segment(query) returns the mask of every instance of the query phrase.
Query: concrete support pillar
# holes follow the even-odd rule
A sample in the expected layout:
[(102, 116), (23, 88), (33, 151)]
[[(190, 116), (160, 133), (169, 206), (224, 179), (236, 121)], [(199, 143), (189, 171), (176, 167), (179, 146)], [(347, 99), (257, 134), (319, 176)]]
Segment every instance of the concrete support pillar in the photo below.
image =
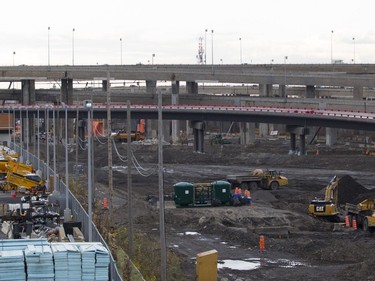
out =
[(271, 84), (259, 84), (259, 96), (268, 97), (272, 96), (273, 85)]
[[(22, 88), (22, 92), (21, 101), (22, 105), (29, 105), (33, 104), (36, 100), (35, 87), (35, 80), (22, 80), (21, 82)], [(28, 139), (29, 143), (33, 142), (35, 140), (34, 129), (34, 121), (33, 119), (30, 115), (28, 119), (28, 123), (27, 125), (27, 120), (25, 117), (22, 121), (23, 126), (22, 129), (23, 141), (26, 142), (27, 140), (27, 135), (29, 136)], [(29, 128), (29, 132), (27, 132), (27, 128)]]
[(191, 127), (193, 128), (194, 146), (194, 151), (201, 153), (205, 152), (204, 151), (204, 141), (205, 127), (205, 123), (201, 121), (191, 121)]
[(286, 86), (284, 85), (279, 85), (279, 97), (283, 97), (283, 99), (286, 95)]
[(255, 123), (240, 123), (240, 144), (244, 145), (251, 144), (255, 142)]
[(353, 99), (356, 100), (363, 100), (363, 87), (361, 86), (354, 86), (353, 89)]
[(156, 80), (146, 80), (146, 93), (149, 94), (156, 94), (156, 90), (157, 82)]
[(326, 128), (326, 144), (327, 146), (331, 146), (335, 144), (337, 141), (337, 129), (335, 128)]
[(172, 81), (171, 87), (172, 89), (172, 94), (177, 94), (178, 96), (179, 92), (180, 86), (180, 81)]
[(35, 80), (23, 80), (21, 81), (22, 87), (21, 105), (28, 105), (32, 104), (36, 101), (35, 86)]
[(287, 130), (290, 134), (290, 149), (289, 154), (295, 154), (296, 150), (296, 135), (299, 135), (299, 151), (298, 155), (305, 155), (306, 153), (305, 145), (306, 141), (305, 142), (306, 136), (310, 133), (309, 128), (308, 128), (297, 126), (287, 125)]
[(107, 92), (109, 83), (108, 82), (107, 80), (102, 80), (102, 90), (105, 92)]
[(264, 123), (260, 123), (259, 126), (259, 132), (260, 136), (268, 136), (269, 134), (269, 127), (268, 125), (270, 124)]
[(65, 79), (61, 79), (61, 94), (60, 101), (65, 103), (66, 104), (72, 104), (73, 102), (73, 79), (69, 78), (63, 78)]
[[(178, 143), (179, 137), (179, 132), (182, 125), (181, 126), (181, 121), (176, 120), (172, 120), (171, 123), (171, 131), (172, 143), (174, 144)], [(172, 81), (172, 86), (171, 103), (172, 105), (176, 105), (179, 104), (179, 94), (178, 96), (179, 90), (179, 85), (178, 81)]]
[(289, 154), (294, 154), (296, 150), (296, 134), (292, 133), (290, 133), (290, 147)]
[(198, 94), (198, 83), (189, 81), (186, 81), (186, 90), (188, 94)]
[(314, 85), (306, 85), (306, 93), (305, 91), (306, 98), (316, 98), (316, 94), (315, 87)]
[(306, 154), (305, 143), (306, 142), (305, 139), (305, 134), (301, 134), (303, 135), (299, 135), (299, 147), (300, 145), (299, 149), (300, 147), (299, 155), (304, 155)]

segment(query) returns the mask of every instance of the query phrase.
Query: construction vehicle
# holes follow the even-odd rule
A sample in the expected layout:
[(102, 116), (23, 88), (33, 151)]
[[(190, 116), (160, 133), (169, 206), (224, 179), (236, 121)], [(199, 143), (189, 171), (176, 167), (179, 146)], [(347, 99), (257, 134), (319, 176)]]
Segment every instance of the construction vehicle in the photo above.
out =
[(375, 150), (366, 149), (365, 151), (365, 155), (371, 156), (375, 156)]
[(216, 181), (211, 183), (199, 183), (179, 182), (174, 185), (174, 202), (177, 207), (198, 206), (216, 206), (228, 204), (232, 201), (232, 195), (230, 191), (230, 183), (225, 181)]
[(328, 185), (326, 186), (324, 199), (320, 199), (316, 198), (311, 201), (309, 207), (309, 214), (319, 217), (324, 217), (328, 219), (336, 220), (340, 214), (339, 209), (337, 204), (338, 198), (338, 188), (339, 178), (335, 175), (330, 181)]
[[(112, 138), (116, 141), (121, 142), (127, 142), (128, 134), (126, 131), (122, 130), (119, 131), (112, 134)], [(135, 141), (144, 140), (145, 138), (145, 134), (137, 131), (131, 131), (130, 138), (131, 136), (131, 141)]]
[(255, 169), (255, 170), (246, 175), (228, 175), (226, 178), (227, 181), (231, 183), (233, 189), (238, 186), (243, 190), (247, 189), (254, 190), (258, 188), (274, 190), (281, 186), (288, 186), (288, 178), (281, 175), (281, 173), (275, 170), (269, 170)]
[[(140, 119), (139, 123), (136, 124), (136, 130), (132, 130), (130, 134), (131, 140), (132, 141), (137, 141), (144, 140), (145, 138), (145, 121), (144, 119)], [(112, 133), (112, 138), (120, 142), (127, 142), (128, 134), (127, 130), (122, 129)]]
[(222, 134), (213, 134), (212, 136), (211, 134), (209, 141), (211, 145), (218, 144), (230, 144), (232, 143), (228, 140), (223, 138)]
[(38, 174), (34, 173), (32, 165), (23, 164), (18, 162), (10, 161), (5, 165), (6, 169), (6, 175), (5, 180), (2, 184), (3, 190), (16, 190), (22, 192), (28, 191), (32, 193), (45, 192), (45, 183)]
[(357, 225), (363, 229), (364, 231), (368, 231), (373, 232), (375, 229), (375, 211), (374, 204), (375, 198), (370, 198), (372, 199), (366, 199), (361, 202), (358, 204), (353, 204), (347, 203), (345, 206), (345, 215), (349, 216), (351, 221), (355, 220), (356, 218)]
[(366, 230), (371, 230), (375, 225), (374, 205), (375, 191), (373, 191), (364, 187), (357, 182), (350, 176), (347, 175), (340, 178), (335, 176), (331, 179), (325, 190), (325, 194), (324, 199), (320, 199), (316, 198), (311, 201), (309, 207), (309, 213), (314, 216), (320, 218), (324, 218), (330, 221), (343, 221), (344, 216), (349, 216), (351, 219), (356, 218), (357, 225), (361, 226)]

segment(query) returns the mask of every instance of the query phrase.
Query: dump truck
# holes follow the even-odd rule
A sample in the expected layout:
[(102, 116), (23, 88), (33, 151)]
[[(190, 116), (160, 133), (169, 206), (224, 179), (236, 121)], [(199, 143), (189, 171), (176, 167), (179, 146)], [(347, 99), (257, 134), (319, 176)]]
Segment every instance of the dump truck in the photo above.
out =
[(345, 208), (345, 215), (349, 216), (352, 222), (355, 217), (358, 227), (362, 227), (363, 230), (373, 232), (375, 229), (375, 211), (374, 204), (375, 198), (370, 198), (372, 199), (366, 199), (361, 202), (358, 204), (354, 204), (346, 203)]
[(238, 186), (243, 190), (245, 189), (254, 190), (258, 188), (267, 189), (276, 189), (281, 186), (288, 186), (288, 178), (281, 175), (281, 173), (275, 170), (268, 170), (256, 169), (248, 174), (238, 175), (228, 175), (226, 178), (227, 181), (231, 183), (233, 189)]

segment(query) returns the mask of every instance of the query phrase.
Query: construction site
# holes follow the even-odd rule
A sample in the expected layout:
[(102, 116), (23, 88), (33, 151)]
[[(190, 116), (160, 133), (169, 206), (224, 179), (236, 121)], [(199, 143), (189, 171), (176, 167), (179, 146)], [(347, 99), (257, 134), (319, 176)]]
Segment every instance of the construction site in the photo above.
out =
[[(324, 278), (330, 280), (375, 280), (371, 267), (374, 257), (373, 252), (364, 250), (375, 245), (371, 226), (364, 227), (363, 219), (350, 212), (350, 223), (346, 223), (345, 209), (338, 205), (349, 203), (358, 204), (374, 195), (370, 190), (374, 187), (373, 167), (375, 158), (365, 154), (362, 145), (356, 142), (355, 137), (341, 138), (335, 146), (326, 146), (321, 142), (309, 146), (305, 156), (288, 155), (288, 140), (280, 137), (258, 138), (253, 145), (239, 146), (235, 135), (225, 144), (212, 144), (207, 140), (205, 153), (193, 153), (191, 145), (163, 145), (166, 240), (168, 253), (176, 255), (179, 262), (175, 263), (168, 259), (167, 272), (168, 280), (194, 280), (196, 276), (196, 260), (199, 253), (216, 249), (218, 255), (217, 272), (219, 280), (320, 280)], [(140, 142), (132, 144), (132, 151), (140, 166), (132, 171), (134, 199), (133, 221), (135, 229), (147, 238), (147, 244), (159, 244), (158, 174), (152, 173), (146, 177), (137, 171), (141, 167), (150, 170), (155, 169), (158, 159), (157, 146)], [(214, 190), (216, 184), (224, 191), (228, 186), (220, 184), (235, 175), (247, 175), (256, 169), (275, 170), (288, 179), (288, 183), (274, 188), (267, 186), (254, 186), (250, 187), (252, 200), (251, 204), (233, 204), (220, 194), (223, 204), (217, 204), (217, 197), (201, 193), (208, 187)], [(129, 223), (127, 208), (127, 182), (125, 164), (114, 155), (114, 182), (115, 194), (113, 199), (114, 209), (112, 222), (116, 228), (127, 227)], [(310, 206), (314, 200), (329, 201), (326, 197), (328, 187), (334, 177), (340, 180), (335, 195), (339, 199), (335, 202), (341, 213), (334, 221), (309, 212)], [(95, 173), (97, 194), (104, 197), (108, 195), (107, 182), (106, 154), (98, 145), (95, 149)], [(156, 269), (145, 274), (146, 280), (159, 275), (159, 253), (156, 249), (151, 257), (145, 257)], [(196, 197), (182, 196), (182, 201), (176, 201), (176, 186), (192, 188)], [(116, 146), (120, 155), (126, 155), (126, 144)], [(371, 220), (373, 204), (366, 216)], [(352, 224), (356, 217), (358, 224)], [(264, 239), (261, 246), (260, 237)], [(230, 190), (234, 193), (233, 185)]]
[[(214, 134), (206, 134), (205, 139), (205, 153), (193, 152), (192, 137), (187, 135), (177, 143), (163, 143), (163, 183), (166, 245), (167, 249), (167, 280), (195, 280), (197, 276), (197, 257), (201, 252), (216, 251), (217, 255), (216, 272), (218, 280), (319, 280), (323, 278), (330, 280), (375, 280), (372, 268), (374, 253), (364, 249), (374, 247), (374, 183), (373, 167), (375, 163), (375, 157), (367, 152), (371, 150), (373, 136), (368, 133), (366, 137), (367, 150), (364, 146), (364, 136), (344, 132), (340, 133), (336, 144), (327, 146), (321, 137), (306, 147), (306, 155), (289, 154), (290, 143), (287, 136), (257, 136), (254, 143), (240, 146), (238, 134), (232, 133), (218, 137)], [(128, 252), (129, 224), (133, 223), (135, 242), (132, 263), (136, 265), (145, 280), (160, 280), (160, 213), (159, 203), (158, 146), (156, 140), (140, 137), (136, 134), (129, 136), (132, 141), (129, 146), (126, 132), (118, 131), (113, 134), (113, 193), (109, 191), (108, 146), (104, 138), (93, 137), (94, 163), (93, 167), (94, 187), (94, 222), (106, 240), (122, 274), (124, 280), (142, 280), (142, 277), (132, 278), (124, 263), (124, 252)], [(43, 181), (34, 175), (32, 167), (14, 161), (9, 158), (3, 166), (3, 194), (14, 202), (26, 194), (48, 194)], [(87, 153), (82, 146), (70, 145), (68, 158), (71, 175), (71, 190), (83, 206), (87, 209), (87, 182), (88, 178)], [(60, 224), (62, 206), (60, 210), (50, 209), (45, 213), (37, 214), (32, 222), (38, 225), (37, 233), (49, 233), (49, 238), (61, 239), (61, 232), (50, 232)], [(128, 162), (126, 157), (131, 146), (132, 213), (129, 217), (128, 194)], [(65, 168), (62, 163), (65, 156), (63, 143), (56, 145), (57, 173), (64, 176)], [(54, 144), (41, 139), (41, 160), (46, 161), (46, 147), (52, 153)], [(8, 206), (3, 205), (2, 223), (14, 220)], [(28, 225), (20, 214), (27, 231), (33, 235), (35, 228)], [(76, 240), (83, 236), (77, 227), (74, 232)], [(26, 235), (20, 231), (18, 239)], [(42, 202), (29, 201), (39, 206)], [(31, 146), (30, 151), (36, 151), (35, 146)], [(45, 230), (42, 226), (52, 226)]]

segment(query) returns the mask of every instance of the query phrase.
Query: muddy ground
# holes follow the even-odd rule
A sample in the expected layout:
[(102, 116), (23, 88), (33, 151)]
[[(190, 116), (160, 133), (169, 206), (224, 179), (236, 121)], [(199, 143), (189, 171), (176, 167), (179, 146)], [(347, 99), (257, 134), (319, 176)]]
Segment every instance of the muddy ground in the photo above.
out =
[[(198, 253), (214, 249), (218, 250), (219, 264), (219, 280), (303, 280), (375, 280), (373, 268), (375, 257), (375, 235), (361, 230), (346, 229), (341, 225), (334, 227), (333, 223), (321, 221), (308, 215), (307, 209), (311, 199), (324, 196), (324, 188), (333, 176), (350, 175), (365, 187), (375, 187), (375, 157), (363, 155), (363, 149), (359, 145), (346, 142), (328, 148), (324, 144), (307, 146), (308, 152), (306, 156), (288, 155), (289, 140), (284, 139), (263, 139), (245, 148), (237, 144), (217, 145), (206, 145), (204, 153), (194, 153), (191, 146), (170, 145), (164, 146), (164, 180), (165, 194), (170, 195), (173, 191), (172, 185), (180, 181), (195, 182), (209, 182), (224, 178), (228, 174), (243, 173), (256, 168), (281, 170), (289, 179), (289, 186), (275, 190), (257, 190), (252, 192), (253, 206), (230, 207), (175, 208), (173, 201), (166, 201), (165, 217), (167, 246), (180, 254), (186, 260), (185, 273), (185, 280), (195, 280), (195, 258)], [(159, 215), (153, 200), (146, 200), (158, 195), (158, 175), (154, 173), (148, 177), (143, 177), (133, 168), (134, 214), (134, 223), (135, 227), (159, 240)], [(113, 201), (117, 211), (113, 220), (118, 225), (127, 225), (126, 205), (127, 171), (121, 167), (127, 165), (114, 156), (114, 169), (115, 195)], [(108, 196), (107, 186), (107, 147), (97, 143), (95, 151), (95, 172), (97, 196)], [(133, 145), (134, 154), (142, 168), (156, 169), (158, 152), (156, 145)], [(265, 252), (259, 252), (259, 234), (265, 235)], [(126, 144), (116, 144), (119, 154), (126, 155)]]

